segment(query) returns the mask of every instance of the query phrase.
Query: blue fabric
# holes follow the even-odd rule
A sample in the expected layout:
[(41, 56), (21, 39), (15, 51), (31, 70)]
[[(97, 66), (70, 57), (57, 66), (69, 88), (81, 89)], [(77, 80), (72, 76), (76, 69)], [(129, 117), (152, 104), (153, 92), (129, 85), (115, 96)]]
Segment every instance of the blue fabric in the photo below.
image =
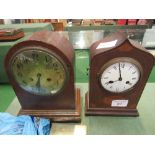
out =
[(1, 113), (0, 111), (0, 135), (48, 135), (50, 133), (51, 127), (51, 123), (49, 119), (42, 118), (30, 116), (26, 115), (14, 116), (8, 113)]

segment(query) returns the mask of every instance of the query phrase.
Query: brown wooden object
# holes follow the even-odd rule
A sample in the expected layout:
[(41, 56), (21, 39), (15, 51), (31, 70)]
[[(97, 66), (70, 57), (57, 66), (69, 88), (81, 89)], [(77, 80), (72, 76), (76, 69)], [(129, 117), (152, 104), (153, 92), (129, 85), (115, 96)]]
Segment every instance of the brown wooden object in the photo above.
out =
[(80, 122), (80, 90), (75, 90), (74, 83), (74, 69), (73, 71), (74, 63), (74, 51), (72, 46), (70, 42), (66, 38), (55, 32), (43, 31), (39, 31), (41, 32), (36, 32), (27, 40), (19, 43), (12, 47), (7, 54), (5, 60), (5, 66), (8, 77), (11, 83), (21, 105), (21, 109), (19, 114), (30, 115), (44, 117), (49, 118), (56, 122)]
[(118, 33), (114, 33), (101, 40), (94, 43), (92, 45), (90, 48), (90, 65), (89, 86), (89, 90), (86, 95), (85, 102), (85, 115), (100, 115), (123, 116), (138, 116), (137, 105), (152, 69), (154, 62), (154, 57), (136, 42), (128, 39), (124, 34)]

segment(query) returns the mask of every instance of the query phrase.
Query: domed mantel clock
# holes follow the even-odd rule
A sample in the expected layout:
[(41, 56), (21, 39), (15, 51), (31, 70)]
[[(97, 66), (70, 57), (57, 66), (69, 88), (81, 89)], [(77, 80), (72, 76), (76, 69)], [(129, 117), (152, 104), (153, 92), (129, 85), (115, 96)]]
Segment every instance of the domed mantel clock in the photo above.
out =
[(19, 114), (23, 114), (44, 117), (49, 118), (56, 122), (76, 122), (80, 121), (80, 90), (74, 88), (74, 73), (73, 69), (74, 61), (74, 53), (73, 48), (70, 42), (66, 38), (55, 32), (43, 31), (39, 31), (41, 32), (36, 32), (27, 40), (19, 43), (12, 47), (6, 55), (5, 64), (6, 71), (8, 75), (10, 81), (21, 105), (21, 109)]
[(99, 115), (134, 116), (138, 116), (137, 105), (142, 93), (148, 78), (152, 69), (154, 62), (154, 57), (143, 48), (137, 42), (130, 40), (124, 35), (120, 33), (113, 33), (102, 40), (95, 42), (90, 48), (90, 68), (89, 87), (89, 91), (86, 95), (86, 115)]

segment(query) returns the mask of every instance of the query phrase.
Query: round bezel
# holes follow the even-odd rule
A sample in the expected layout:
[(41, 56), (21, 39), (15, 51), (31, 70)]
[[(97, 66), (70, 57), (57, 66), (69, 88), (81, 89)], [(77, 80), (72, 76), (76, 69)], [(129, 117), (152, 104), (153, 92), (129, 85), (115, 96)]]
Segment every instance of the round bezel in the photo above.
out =
[[(143, 74), (143, 70), (141, 64), (136, 60), (132, 58), (128, 57), (117, 57), (119, 58), (115, 58), (109, 61), (101, 67), (101, 68), (98, 74), (99, 76), (98, 75), (99, 79), (98, 77), (99, 84), (104, 90), (109, 92), (118, 94), (119, 93), (125, 93), (129, 91), (130, 91), (136, 87), (141, 79), (141, 78)], [(139, 71), (139, 80), (135, 83), (137, 84), (135, 84), (130, 88), (120, 92), (116, 92), (108, 90), (103, 86), (101, 81), (102, 75), (106, 69), (116, 63), (120, 63), (118, 62), (125, 62), (133, 64)]]
[[(53, 51), (49, 49), (43, 47), (33, 46), (29, 46), (31, 47), (26, 47), (22, 48), (17, 51), (16, 52), (12, 57), (10, 61), (10, 66), (11, 72), (16, 82), (19, 86), (19, 87), (28, 92), (36, 95), (49, 96), (49, 95), (52, 96), (60, 93), (64, 88), (68, 79), (68, 75), (69, 73), (67, 67), (65, 63), (60, 56)], [(64, 78), (63, 83), (59, 89), (54, 93), (44, 92), (43, 91), (41, 92), (35, 91), (35, 89), (30, 90), (25, 87), (19, 83), (19, 82), (16, 78), (14, 73), (13, 66), (14, 59), (21, 54), (26, 53), (32, 53), (32, 51), (35, 52), (44, 54), (45, 56), (47, 55), (51, 57), (52, 59), (56, 60), (59, 64), (60, 65), (61, 65), (64, 71)], [(26, 76), (28, 75), (23, 75)]]

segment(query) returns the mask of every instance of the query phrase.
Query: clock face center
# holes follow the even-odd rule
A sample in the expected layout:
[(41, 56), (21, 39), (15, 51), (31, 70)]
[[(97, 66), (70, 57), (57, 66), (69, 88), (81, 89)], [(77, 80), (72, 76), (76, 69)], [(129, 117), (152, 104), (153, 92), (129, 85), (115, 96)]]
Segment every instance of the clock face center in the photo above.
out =
[(131, 61), (123, 60), (122, 62), (121, 58), (119, 61), (115, 62), (114, 62), (109, 65), (102, 71), (100, 79), (101, 85), (105, 90), (115, 93), (119, 93), (127, 91), (135, 86), (139, 80), (140, 76), (140, 70), (137, 65), (136, 65)]
[(67, 76), (67, 74), (63, 60), (60, 59), (58, 55), (52, 54), (45, 49), (38, 49), (32, 48), (34, 49), (28, 48), (29, 49), (25, 49), (17, 53), (12, 59), (11, 63), (12, 69), (12, 73), (16, 81), (21, 88), (31, 93), (41, 95), (52, 95), (56, 94), (64, 87)]
[(122, 78), (119, 78), (119, 81), (122, 81)]

